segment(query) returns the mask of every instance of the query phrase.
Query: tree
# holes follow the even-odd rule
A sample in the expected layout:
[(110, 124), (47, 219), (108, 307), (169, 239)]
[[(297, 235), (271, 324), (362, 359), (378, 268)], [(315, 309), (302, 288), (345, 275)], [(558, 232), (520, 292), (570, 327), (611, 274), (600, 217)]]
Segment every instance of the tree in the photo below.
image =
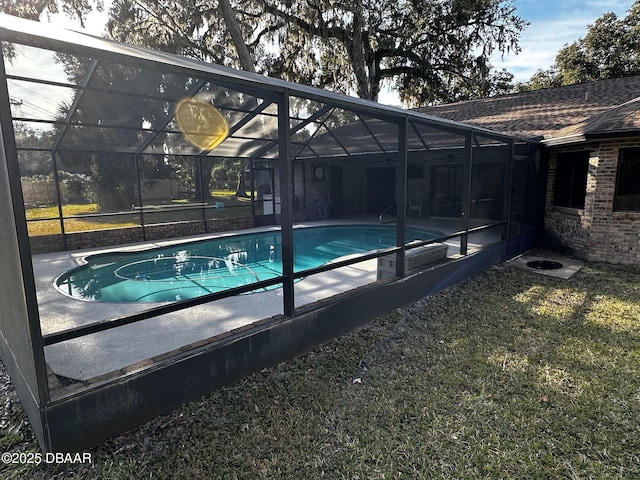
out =
[(43, 15), (55, 14), (61, 11), (70, 17), (78, 19), (83, 27), (86, 16), (94, 8), (99, 11), (102, 11), (103, 5), (103, 0), (0, 0), (0, 11), (4, 13), (33, 20), (40, 20)]
[[(87, 14), (95, 8), (96, 11), (102, 11), (103, 7), (103, 0), (0, 0), (0, 12), (11, 15), (36, 21), (40, 20), (42, 16), (46, 16), (58, 13), (61, 11), (71, 18), (77, 19), (84, 28), (84, 22)], [(3, 43), (2, 47), (4, 55), (9, 59), (13, 58), (15, 53), (11, 44)]]
[(384, 82), (391, 82), (403, 100), (410, 104), (437, 103), (483, 95), (492, 89), (489, 85), (496, 77), (488, 60), (493, 51), (518, 51), (518, 37), (526, 22), (517, 16), (511, 3), (498, 0), (412, 0), (352, 0), (341, 2), (326, 0), (290, 1), (267, 0), (261, 3), (264, 13), (256, 25), (267, 20), (277, 35), (279, 51), (271, 63), (271, 72), (295, 81), (306, 77), (318, 84), (376, 101)]
[(530, 90), (552, 86), (567, 85), (640, 74), (640, 0), (636, 0), (627, 13), (625, 18), (620, 19), (612, 12), (606, 13), (597, 19), (593, 25), (588, 26), (587, 34), (575, 42), (562, 48), (556, 56), (554, 65), (546, 71), (538, 71), (529, 82), (519, 85), (518, 90)]
[(616, 78), (640, 73), (640, 1), (636, 1), (625, 18), (619, 20), (614, 13), (608, 13), (599, 18), (589, 28), (586, 36), (561, 50), (556, 57), (556, 62), (563, 84), (579, 83), (609, 78)]
[(255, 73), (255, 62), (244, 39), (244, 37), (236, 18), (232, 7), (229, 0), (219, 0), (219, 8), (221, 15), (224, 20), (227, 30), (232, 39), (238, 55), (238, 60), (243, 69)]
[(21, 176), (29, 177), (36, 175), (48, 175), (52, 172), (51, 159), (51, 155), (45, 151), (46, 147), (51, 144), (51, 132), (37, 130), (29, 127), (20, 122), (14, 122), (14, 132), (18, 144), (26, 146), (34, 150), (19, 151), (18, 156)]
[[(184, 2), (163, 2), (155, 0), (117, 0), (113, 3), (106, 29), (113, 39), (157, 49), (227, 66), (240, 67), (246, 71), (255, 72), (256, 66), (252, 53), (256, 47), (248, 45), (244, 39), (250, 36), (250, 26), (238, 22), (229, 0), (219, 0), (218, 4), (204, 0), (188, 0)], [(204, 191), (200, 192), (200, 182), (195, 183), (198, 194), (205, 198), (209, 196), (208, 186), (211, 180), (211, 170), (214, 166), (214, 159), (206, 157), (202, 160), (202, 180)], [(247, 197), (244, 173), (245, 165), (244, 160), (241, 166), (236, 189), (236, 196)]]
[(114, 38), (222, 64), (247, 67), (245, 60), (238, 60), (243, 50), (258, 71), (288, 80), (357, 95), (362, 98), (376, 100), (384, 83), (389, 82), (407, 102), (415, 104), (432, 103), (488, 95), (504, 80), (504, 75), (494, 72), (488, 60), (493, 51), (518, 51), (518, 37), (526, 22), (517, 16), (511, 1), (491, 0), (349, 0), (338, 2), (331, 0), (235, 0), (231, 13), (229, 1), (188, 0), (184, 2), (161, 2), (157, 0), (115, 0), (108, 28)]
[[(228, 1), (217, 4), (207, 0), (187, 0), (179, 2), (164, 2), (160, 0), (113, 0), (106, 27), (109, 36), (115, 40), (186, 56), (204, 61), (232, 67), (242, 67), (249, 71), (255, 71), (255, 66), (252, 54), (255, 47), (244, 42), (235, 49), (233, 39), (251, 38), (251, 26), (234, 21), (233, 11)], [(236, 24), (228, 29), (226, 22)], [(229, 31), (235, 31), (232, 39)], [(236, 52), (242, 50), (241, 54)]]
[[(133, 153), (121, 153), (112, 151), (114, 144), (125, 150), (132, 150), (140, 143), (139, 130), (144, 121), (153, 122), (156, 115), (164, 115), (163, 104), (153, 104), (154, 110), (149, 109), (149, 104), (139, 97), (111, 94), (110, 90), (134, 92), (143, 88), (160, 90), (162, 86), (162, 74), (144, 73), (134, 66), (128, 66), (102, 59), (93, 73), (87, 87), (99, 89), (103, 94), (77, 92), (75, 110), (69, 111), (73, 103), (60, 105), (60, 124), (56, 126), (57, 134), (61, 134), (68, 119), (72, 124), (61, 138), (62, 145), (76, 142), (76, 130), (82, 135), (81, 150), (58, 153), (57, 160), (62, 170), (89, 174), (95, 183), (96, 201), (101, 212), (128, 211), (137, 200), (136, 193), (137, 186), (134, 175), (136, 158)], [(57, 54), (58, 61), (63, 65), (70, 82), (79, 85), (92, 70), (91, 61), (71, 55)], [(114, 128), (110, 125), (115, 125), (122, 128)]]
[(562, 85), (562, 80), (558, 73), (557, 68), (555, 65), (547, 70), (540, 69), (532, 76), (528, 82), (520, 82), (515, 87), (516, 92), (522, 92), (547, 88), (557, 87)]

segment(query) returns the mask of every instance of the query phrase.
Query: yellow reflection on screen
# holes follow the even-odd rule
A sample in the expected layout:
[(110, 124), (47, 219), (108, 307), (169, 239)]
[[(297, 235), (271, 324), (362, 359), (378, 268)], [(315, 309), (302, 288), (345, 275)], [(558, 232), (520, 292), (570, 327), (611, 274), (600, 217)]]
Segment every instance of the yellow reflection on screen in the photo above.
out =
[(178, 102), (176, 106), (176, 119), (179, 129), (185, 136), (189, 142), (203, 149), (210, 150), (214, 148), (222, 142), (226, 137), (228, 133), (228, 125), (224, 117), (221, 112), (207, 101), (199, 98), (192, 97), (183, 99)]

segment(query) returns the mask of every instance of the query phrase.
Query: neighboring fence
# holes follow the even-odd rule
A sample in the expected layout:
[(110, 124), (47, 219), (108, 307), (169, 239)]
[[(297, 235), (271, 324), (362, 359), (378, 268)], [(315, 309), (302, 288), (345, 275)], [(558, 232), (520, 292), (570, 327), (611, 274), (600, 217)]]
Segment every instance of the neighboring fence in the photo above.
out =
[(177, 179), (169, 179), (147, 180), (142, 179), (141, 183), (142, 199), (145, 200), (149, 200), (172, 199), (177, 197), (178, 193)]
[[(57, 204), (55, 182), (50, 180), (46, 181), (35, 181), (25, 176), (21, 181), (24, 205), (28, 207), (33, 207), (52, 206)], [(178, 187), (176, 179), (159, 179), (157, 180), (143, 180), (141, 186), (142, 200), (148, 200), (173, 199), (178, 195)], [(64, 186), (61, 194), (64, 198)]]
[(34, 181), (29, 178), (22, 178), (21, 181), (23, 195), (23, 199), (25, 206), (50, 206), (57, 205), (55, 183), (52, 181)]

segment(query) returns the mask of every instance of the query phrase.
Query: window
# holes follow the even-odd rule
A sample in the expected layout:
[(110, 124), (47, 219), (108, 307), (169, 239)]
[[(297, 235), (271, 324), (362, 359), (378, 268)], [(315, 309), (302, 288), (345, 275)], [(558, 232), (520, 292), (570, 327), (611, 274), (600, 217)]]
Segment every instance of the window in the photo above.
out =
[(640, 211), (640, 148), (629, 148), (625, 149), (621, 149), (619, 157), (614, 205), (614, 210), (621, 211)]
[(589, 151), (581, 151), (558, 154), (555, 184), (554, 189), (554, 205), (557, 206), (583, 209), (585, 204), (586, 187), (589, 159)]

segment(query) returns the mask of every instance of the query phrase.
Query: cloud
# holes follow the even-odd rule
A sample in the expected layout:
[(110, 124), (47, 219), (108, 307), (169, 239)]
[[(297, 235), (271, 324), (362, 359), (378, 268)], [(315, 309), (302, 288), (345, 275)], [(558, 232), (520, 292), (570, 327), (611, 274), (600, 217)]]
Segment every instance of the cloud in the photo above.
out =
[(633, 0), (588, 0), (584, 2), (584, 7), (589, 10), (592, 10), (606, 12), (612, 11), (617, 13), (619, 17), (620, 15), (624, 16), (631, 7)]
[(585, 36), (589, 26), (605, 13), (613, 11), (619, 18), (623, 18), (633, 2), (632, 0), (567, 0), (551, 5), (552, 0), (536, 1), (520, 0), (516, 4), (520, 14), (530, 22), (528, 28), (522, 33), (520, 42), (521, 53), (517, 55), (513, 54), (505, 55), (503, 59), (499, 53), (492, 56), (492, 64), (499, 69), (505, 68), (513, 74), (516, 81), (528, 80), (536, 71), (548, 69), (555, 61), (556, 54), (565, 46), (572, 43)]
[(499, 54), (493, 56), (492, 61), (497, 69), (505, 68), (515, 76), (516, 81), (527, 80), (539, 69), (547, 70), (555, 61), (556, 55), (563, 47), (572, 43), (585, 36), (589, 26), (597, 18), (584, 16), (561, 20), (551, 20), (533, 23), (523, 33), (520, 41), (521, 51), (518, 55), (513, 54), (505, 55), (503, 59)]

